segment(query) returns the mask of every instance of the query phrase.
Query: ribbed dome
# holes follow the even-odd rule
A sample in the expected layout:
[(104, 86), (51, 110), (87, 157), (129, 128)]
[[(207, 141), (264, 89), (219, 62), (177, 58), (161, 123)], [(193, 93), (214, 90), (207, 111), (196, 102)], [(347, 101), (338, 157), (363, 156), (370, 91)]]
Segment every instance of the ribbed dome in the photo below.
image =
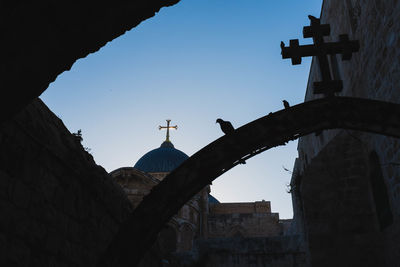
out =
[(164, 141), (159, 148), (150, 151), (140, 158), (133, 167), (144, 172), (150, 173), (157, 172), (170, 172), (176, 168), (188, 158), (186, 154), (179, 150), (174, 148), (173, 144), (169, 141)]

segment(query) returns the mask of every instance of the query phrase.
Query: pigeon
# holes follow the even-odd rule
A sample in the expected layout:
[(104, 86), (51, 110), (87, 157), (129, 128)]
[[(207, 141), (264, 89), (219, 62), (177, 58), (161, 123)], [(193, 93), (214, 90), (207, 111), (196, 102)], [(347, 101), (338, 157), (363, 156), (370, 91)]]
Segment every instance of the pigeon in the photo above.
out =
[[(222, 131), (227, 135), (228, 134), (233, 133), (235, 129), (229, 121), (225, 121), (219, 118), (216, 121), (216, 123), (219, 123)], [(238, 163), (242, 164), (246, 164), (245, 160), (239, 158)]]
[(283, 100), (282, 101), (285, 109), (288, 109), (290, 106), (288, 102), (289, 101)]
[(226, 134), (232, 133), (234, 131), (234, 127), (232, 125), (229, 121), (225, 121), (219, 118), (216, 121), (216, 123), (219, 123), (222, 131)]
[(313, 25), (313, 23), (318, 23), (319, 19), (318, 19), (315, 17), (311, 15), (308, 15), (308, 17)]

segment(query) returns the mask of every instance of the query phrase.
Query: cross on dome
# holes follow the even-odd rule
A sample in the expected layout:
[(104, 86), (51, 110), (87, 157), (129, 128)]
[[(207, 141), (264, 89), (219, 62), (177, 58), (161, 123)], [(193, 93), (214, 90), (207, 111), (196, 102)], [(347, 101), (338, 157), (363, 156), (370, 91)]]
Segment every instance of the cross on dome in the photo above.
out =
[(178, 128), (178, 126), (177, 125), (173, 126), (170, 126), (170, 121), (172, 120), (168, 119), (166, 120), (167, 122), (167, 126), (159, 126), (159, 130), (164, 129), (168, 130), (167, 131), (166, 136), (166, 140), (164, 141), (169, 142), (170, 142), (169, 137), (169, 129), (173, 129), (177, 130)]

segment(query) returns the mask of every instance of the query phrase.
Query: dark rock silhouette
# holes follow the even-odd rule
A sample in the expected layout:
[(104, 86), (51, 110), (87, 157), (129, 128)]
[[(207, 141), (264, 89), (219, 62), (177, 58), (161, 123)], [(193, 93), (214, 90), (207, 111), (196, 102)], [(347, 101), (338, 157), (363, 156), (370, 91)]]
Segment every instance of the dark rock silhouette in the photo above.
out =
[(290, 108), (290, 105), (288, 101), (284, 100), (282, 100), (283, 104), (285, 109)]
[(225, 121), (219, 118), (216, 121), (216, 123), (219, 123), (222, 131), (226, 134), (232, 133), (235, 130), (231, 123), (229, 121)]

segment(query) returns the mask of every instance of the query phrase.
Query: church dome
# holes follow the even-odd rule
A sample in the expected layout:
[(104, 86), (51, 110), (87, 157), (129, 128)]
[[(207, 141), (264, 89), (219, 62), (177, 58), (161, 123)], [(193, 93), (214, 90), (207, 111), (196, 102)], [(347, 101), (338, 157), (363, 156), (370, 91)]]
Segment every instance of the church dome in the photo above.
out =
[(144, 155), (138, 160), (134, 166), (137, 169), (147, 173), (170, 172), (176, 168), (188, 158), (190, 158), (185, 153), (177, 149), (175, 149), (173, 144), (169, 141), (164, 141), (159, 148), (152, 150)]
[(208, 202), (211, 204), (219, 204), (220, 203), (215, 197), (210, 194), (208, 196)]

